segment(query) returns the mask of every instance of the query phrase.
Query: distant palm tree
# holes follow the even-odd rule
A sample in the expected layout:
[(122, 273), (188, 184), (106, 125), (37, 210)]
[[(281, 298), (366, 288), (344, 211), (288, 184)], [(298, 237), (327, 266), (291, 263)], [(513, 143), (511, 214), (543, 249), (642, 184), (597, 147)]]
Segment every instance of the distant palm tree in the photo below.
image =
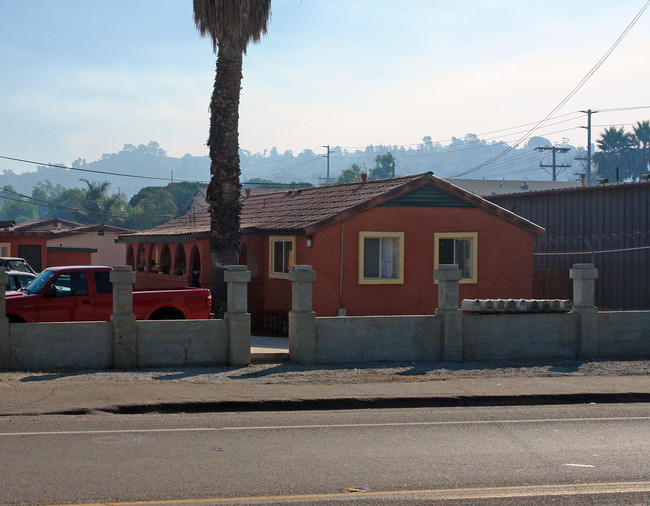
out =
[(216, 76), (210, 106), (211, 117), (208, 144), (211, 163), (210, 169), (211, 177), (206, 196), (209, 205), (211, 220), (211, 236), (213, 311), (218, 318), (225, 313), (227, 292), (223, 274), (227, 265), (237, 264), (240, 241), (240, 177), (238, 130), (239, 104), (242, 74), (242, 61), (249, 41), (258, 42), (266, 32), (270, 13), (271, 0), (194, 0), (193, 5), (195, 25), (203, 37), (207, 34), (211, 37), (214, 51), (217, 55)]
[(635, 163), (634, 159), (635, 155), (633, 149), (636, 143), (636, 139), (634, 135), (624, 130), (624, 128), (618, 128), (613, 126), (608, 128), (601, 134), (601, 138), (596, 141), (597, 147), (601, 150), (593, 155), (593, 159), (597, 166), (597, 172), (600, 177), (604, 177), (611, 181), (623, 180), (633, 175)]
[(635, 137), (640, 151), (639, 156), (640, 163), (642, 166), (643, 173), (647, 173), (648, 171), (650, 160), (650, 119), (642, 122), (637, 121), (637, 125), (633, 127)]

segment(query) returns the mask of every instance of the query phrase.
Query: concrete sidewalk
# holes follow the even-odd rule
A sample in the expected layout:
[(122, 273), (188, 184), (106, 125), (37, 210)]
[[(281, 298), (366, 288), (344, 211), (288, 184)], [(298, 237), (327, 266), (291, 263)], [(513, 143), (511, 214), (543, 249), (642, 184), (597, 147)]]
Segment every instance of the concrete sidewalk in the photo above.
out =
[(597, 402), (650, 402), (650, 375), (620, 376), (484, 377), (413, 381), (340, 383), (311, 382), (283, 383), (269, 383), (269, 375), (261, 374), (252, 379), (242, 376), (233, 379), (214, 381), (202, 371), (166, 370), (64, 373), (0, 373), (0, 416), (51, 414), (178, 412), (205, 412), (257, 410), (332, 409), (375, 407), (550, 404)]

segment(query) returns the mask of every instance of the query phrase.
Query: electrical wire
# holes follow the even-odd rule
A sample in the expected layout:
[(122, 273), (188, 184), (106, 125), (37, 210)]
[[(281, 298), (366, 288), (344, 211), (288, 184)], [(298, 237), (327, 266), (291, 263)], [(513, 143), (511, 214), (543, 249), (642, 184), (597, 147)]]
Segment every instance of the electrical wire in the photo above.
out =
[(575, 95), (602, 65), (625, 37), (643, 14), (650, 4), (650, 0), (647, 0), (645, 4), (610, 48), (591, 69), (585, 76), (557, 106), (543, 119), (530, 129), (521, 139), (498, 155), (486, 161), (471, 169), (469, 169), (458, 174), (455, 177), (466, 175), (486, 166), (503, 156), (508, 152), (515, 148), (526, 139), (543, 124), (549, 119)]
[[(86, 210), (65, 205), (28, 196), (0, 186), (0, 191), (9, 193), (22, 198), (9, 197), (9, 196), (0, 194), (0, 199), (3, 199), (21, 202), (32, 205), (56, 208), (68, 210), (80, 213), (92, 214), (120, 218), (126, 218), (132, 215), (126, 212), (122, 213), (114, 213)], [(141, 218), (166, 218), (171, 219), (176, 216), (166, 214), (160, 215), (138, 214), (134, 217)], [(27, 201), (22, 199), (30, 199)]]

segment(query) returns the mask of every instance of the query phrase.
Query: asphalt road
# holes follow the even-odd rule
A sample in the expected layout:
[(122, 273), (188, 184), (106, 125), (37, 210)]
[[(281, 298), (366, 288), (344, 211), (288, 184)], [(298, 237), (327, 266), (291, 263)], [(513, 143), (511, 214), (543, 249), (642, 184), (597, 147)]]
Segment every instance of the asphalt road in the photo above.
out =
[(474, 408), (454, 408), (157, 415), (111, 415), (0, 417), (0, 504), (78, 504), (82, 503), (215, 504), (224, 499), (249, 498), (250, 503), (333, 503), (351, 499), (370, 504), (444, 502), (454, 499), (502, 504), (550, 503), (561, 504), (650, 503), (650, 406), (639, 404)]

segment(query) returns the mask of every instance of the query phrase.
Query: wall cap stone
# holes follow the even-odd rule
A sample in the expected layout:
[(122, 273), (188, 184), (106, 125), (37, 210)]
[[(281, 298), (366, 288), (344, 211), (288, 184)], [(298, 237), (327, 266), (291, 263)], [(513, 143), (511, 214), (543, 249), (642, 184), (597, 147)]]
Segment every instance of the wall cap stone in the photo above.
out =
[(289, 278), (291, 281), (304, 282), (311, 282), (315, 281), (316, 277), (316, 273), (312, 269), (312, 265), (294, 265), (292, 269), (289, 274)]
[(598, 271), (591, 262), (584, 264), (574, 264), (573, 268), (570, 269), (570, 279), (598, 279)]
[(239, 283), (248, 283), (251, 279), (251, 273), (247, 270), (247, 266), (243, 265), (229, 265), (224, 273), (224, 279), (226, 282)]
[(435, 272), (435, 279), (440, 280), (450, 280), (448, 281), (458, 280), (462, 279), (462, 274), (460, 270), (456, 264), (440, 264)]
[(111, 283), (120, 284), (135, 284), (136, 278), (136, 274), (132, 270), (131, 266), (120, 265), (116, 265), (110, 273), (109, 278)]

